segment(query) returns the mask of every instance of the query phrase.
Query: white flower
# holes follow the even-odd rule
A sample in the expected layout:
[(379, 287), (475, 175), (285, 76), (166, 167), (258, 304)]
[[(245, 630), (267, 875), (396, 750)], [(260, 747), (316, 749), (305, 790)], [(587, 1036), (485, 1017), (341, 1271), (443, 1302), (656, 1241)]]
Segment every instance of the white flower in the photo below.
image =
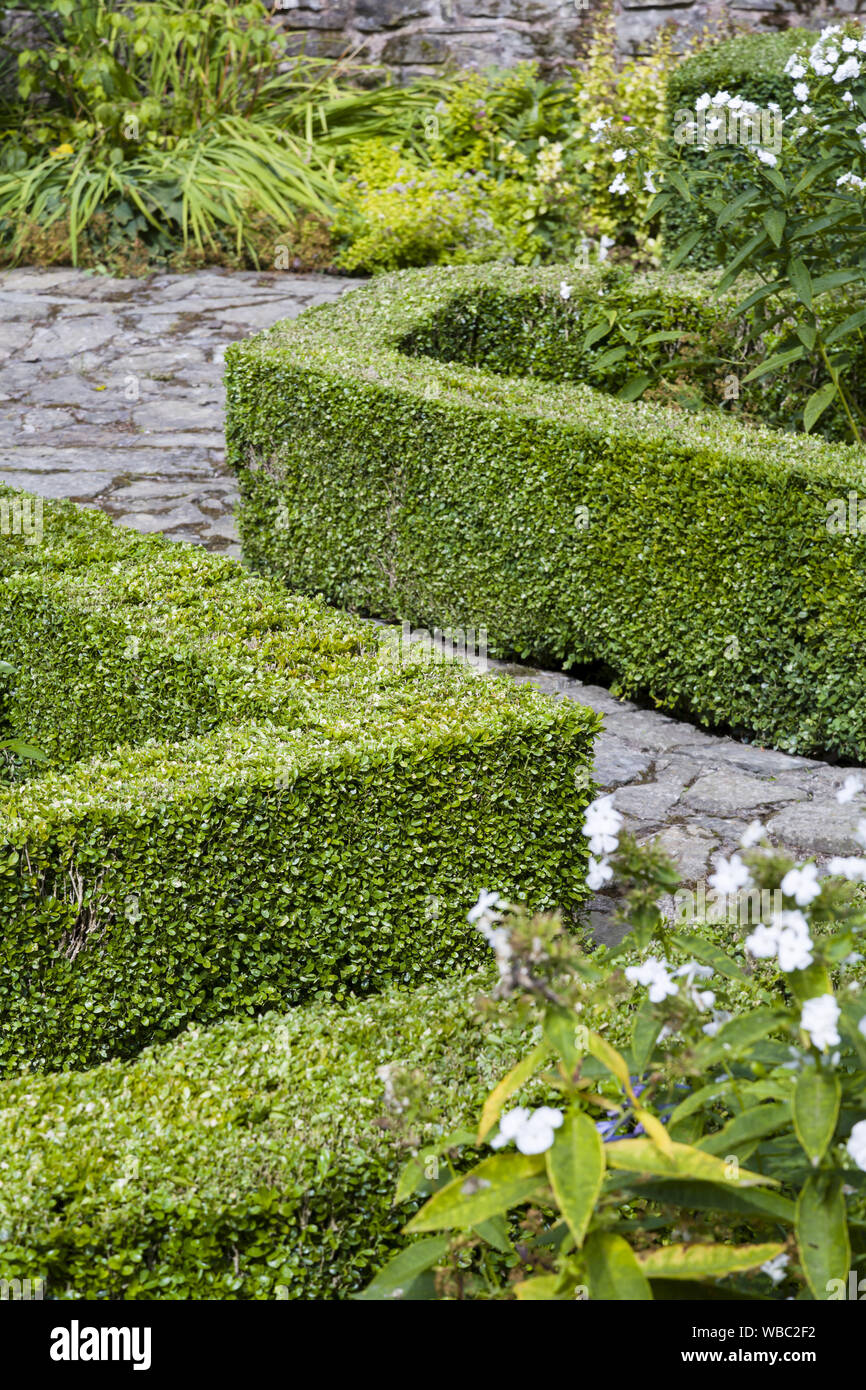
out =
[(565, 301), (569, 300), (571, 295), (572, 289), (571, 285), (564, 281), (560, 282), (560, 297)]
[[(851, 172), (846, 172), (837, 179), (836, 183), (837, 187), (847, 185), (849, 185), (861, 192), (866, 187), (866, 180), (858, 176)], [(861, 821), (859, 826), (857, 835), (855, 837), (862, 843), (866, 844), (861, 827), (866, 826), (866, 821)]]
[(841, 857), (837, 856), (830, 859), (827, 866), (828, 875), (841, 877), (852, 882), (866, 882), (866, 858), (856, 857)]
[(866, 53), (866, 38), (860, 40), (857, 44), (857, 49), (862, 53)]
[(808, 929), (808, 924), (799, 912), (781, 912), (775, 920), (779, 928), (777, 939), (778, 961), (780, 969), (785, 972), (805, 969), (813, 962), (812, 943)]
[(777, 156), (770, 151), (756, 146), (755, 153), (759, 161), (769, 166), (774, 167), (777, 163)]
[(761, 1265), (761, 1271), (768, 1275), (775, 1286), (783, 1281), (785, 1277), (785, 1270), (790, 1258), (786, 1253), (782, 1253)]
[(695, 103), (695, 110), (699, 113), (707, 109), (711, 103), (711, 98), (709, 93), (704, 93), (698, 97)]
[(624, 148), (617, 148), (612, 153), (612, 158), (614, 162), (620, 163), (627, 159), (629, 151)]
[(850, 106), (854, 105), (854, 98), (850, 90), (846, 90), (841, 96), (841, 100), (846, 104)]
[(755, 958), (775, 958), (778, 950), (778, 928), (760, 923), (751, 934), (746, 937), (744, 944), (747, 951)]
[(590, 129), (592, 133), (589, 140), (593, 143), (598, 143), (612, 122), (612, 117), (610, 118), (600, 118), (590, 124)]
[(715, 972), (711, 966), (703, 965), (695, 961), (690, 961), (676, 969), (673, 973), (674, 978), (685, 977), (688, 985), (691, 986), (696, 979), (710, 979)]
[(767, 834), (763, 824), (759, 820), (755, 819), (747, 827), (740, 839), (739, 844), (741, 848), (746, 849), (752, 848), (761, 842)]
[(605, 261), (608, 257), (608, 252), (615, 244), (615, 238), (603, 234), (600, 238), (598, 256), (599, 261)]
[(856, 52), (858, 48), (858, 44), (856, 40), (849, 36), (846, 36), (842, 41), (841, 46), (843, 53), (849, 54)]
[(792, 55), (787, 64), (785, 70), (788, 76), (796, 81), (802, 79), (806, 74), (807, 70), (800, 58), (796, 55)]
[(730, 94), (725, 90), (721, 91), (717, 91), (712, 100), (712, 105), (716, 107), (727, 105), (731, 99)]
[(623, 195), (629, 193), (629, 186), (623, 174), (620, 172), (615, 177), (611, 184), (608, 187), (608, 191), (614, 194)]
[(812, 57), (811, 61), (814, 72), (819, 76), (828, 76), (832, 71), (832, 65), (824, 61), (818, 57)]
[(809, 100), (810, 92), (809, 86), (803, 82), (798, 82), (793, 89), (793, 93), (796, 99), (800, 103), (804, 103)]
[(781, 882), (781, 890), (786, 896), (793, 897), (799, 906), (806, 906), (820, 894), (821, 889), (817, 876), (817, 865), (809, 863), (799, 868), (792, 869), (787, 872)]
[(859, 77), (860, 73), (860, 64), (857, 58), (850, 56), (845, 61), (840, 64), (833, 76), (834, 82), (838, 84)]
[(470, 923), (491, 921), (500, 909), (505, 905), (498, 893), (482, 890), (476, 903), (468, 912), (467, 917)]
[(856, 775), (848, 775), (845, 779), (843, 785), (836, 793), (836, 799), (839, 804), (845, 804), (851, 802), (862, 788), (863, 784), (862, 778)]
[(824, 54), (825, 61), (832, 65), (836, 64), (840, 56), (838, 48), (832, 45)]
[(588, 887), (593, 891), (598, 891), (613, 878), (613, 869), (606, 859), (599, 860), (591, 856), (589, 860), (587, 876)]
[(524, 1107), (518, 1107), (500, 1117), (498, 1134), (491, 1142), (491, 1147), (499, 1148), (512, 1139), (521, 1153), (532, 1155), (546, 1152), (554, 1143), (554, 1131), (563, 1124), (562, 1110), (544, 1106), (532, 1111)]
[(654, 175), (652, 171), (647, 171), (644, 176), (644, 180), (643, 187), (645, 191), (654, 194), (659, 191), (654, 181)]
[(848, 1152), (859, 1169), (866, 1170), (866, 1120), (861, 1120), (854, 1124), (846, 1146)]
[(733, 1015), (731, 1012), (724, 1010), (714, 1011), (712, 1021), (702, 1026), (702, 1032), (711, 1037), (716, 1035), (721, 1027), (732, 1019)]
[(582, 828), (588, 837), (590, 853), (595, 856), (611, 854), (617, 848), (619, 832), (623, 822), (623, 816), (613, 807), (613, 795), (598, 797), (587, 807)]
[(648, 986), (650, 1003), (661, 1003), (666, 996), (677, 994), (677, 987), (668, 973), (667, 962), (651, 957), (638, 966), (628, 967), (625, 972), (626, 978), (632, 983)]
[(866, 1014), (861, 1019), (858, 1025), (858, 1031), (866, 1037)]
[(711, 887), (724, 894), (734, 894), (750, 882), (750, 872), (738, 855), (734, 854), (728, 859), (721, 855), (717, 860), (715, 872), (709, 875), (708, 881)]
[(833, 994), (825, 994), (808, 1000), (803, 1005), (801, 1015), (801, 1028), (809, 1034), (812, 1045), (822, 1050), (829, 1046), (836, 1046), (841, 1040), (836, 1025), (841, 1012)]

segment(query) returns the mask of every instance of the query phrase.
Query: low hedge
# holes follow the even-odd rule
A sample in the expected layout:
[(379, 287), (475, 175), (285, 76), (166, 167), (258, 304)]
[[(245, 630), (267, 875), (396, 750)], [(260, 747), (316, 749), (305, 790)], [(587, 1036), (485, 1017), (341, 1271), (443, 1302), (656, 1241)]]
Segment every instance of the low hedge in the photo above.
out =
[[(15, 676), (10, 701), (20, 730), (64, 764), (79, 736), (84, 757), (0, 793), (0, 1023), (0, 1066), (42, 1069), (90, 1065), (170, 1037), (190, 1021), (203, 1024), (236, 1014), (422, 981), (483, 958), (485, 946), (464, 916), (480, 890), (492, 883), (533, 905), (575, 912), (584, 894), (585, 851), (580, 818), (591, 792), (591, 742), (600, 721), (592, 712), (450, 662), (396, 661), (379, 631), (247, 575), (235, 564), (160, 543), (132, 547), (118, 565), (99, 563), (100, 524), (91, 534), (93, 564), (64, 571), (49, 551), (53, 511), (47, 516), (44, 557), (9, 565), (0, 602), (23, 674)], [(142, 691), (165, 735), (137, 743), (137, 694)], [(141, 640), (136, 661), (122, 655), (130, 632)]]
[[(208, 1031), (192, 1031), (128, 1064), (110, 1063), (88, 1072), (12, 1079), (0, 1085), (0, 1218), (3, 1278), (45, 1278), (45, 1297), (60, 1299), (334, 1299), (361, 1289), (381, 1262), (402, 1243), (398, 1233), (417, 1203), (393, 1207), (396, 1174), (409, 1155), (407, 1139), (429, 1144), (463, 1125), (475, 1125), (486, 1088), (525, 1051), (526, 1030), (517, 1033), (499, 1008), (478, 1017), (470, 1002), (484, 979), (471, 977), (353, 1002), (345, 1010), (316, 1003), (259, 1021), (235, 1020)], [(386, 1102), (379, 1067), (395, 1063), (423, 1098), (422, 1113), (400, 1127)]]
[[(864, 450), (744, 425), (717, 414), (692, 416), (667, 406), (619, 401), (575, 382), (503, 377), (480, 367), (410, 355), (414, 342), (455, 360), (468, 354), (466, 339), (507, 338), (487, 321), (501, 303), (529, 291), (562, 318), (561, 280), (574, 277), (567, 267), (527, 270), (496, 266), (396, 273), (231, 348), (227, 355), (228, 451), (243, 496), (238, 519), (246, 558), (296, 589), (360, 612), (427, 625), (487, 628), (491, 653), (565, 664), (601, 663), (616, 676), (616, 689), (796, 752), (830, 751), (862, 761), (866, 753), (863, 641), (857, 625), (866, 595), (865, 537), (828, 530), (831, 506), (866, 482)], [(559, 362), (568, 376), (575, 357), (563, 330)], [(581, 315), (579, 286), (574, 292), (576, 336)], [(556, 363), (548, 354), (544, 375), (553, 376)]]

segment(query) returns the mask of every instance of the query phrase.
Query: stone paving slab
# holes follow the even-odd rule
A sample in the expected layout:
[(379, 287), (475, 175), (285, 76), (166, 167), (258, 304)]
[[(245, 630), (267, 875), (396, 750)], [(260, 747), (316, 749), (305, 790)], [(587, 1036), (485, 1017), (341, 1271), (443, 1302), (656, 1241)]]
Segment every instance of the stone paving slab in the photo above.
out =
[[(0, 477), (48, 498), (67, 497), (105, 510), (122, 524), (237, 555), (233, 515), (237, 487), (224, 462), (222, 371), (227, 343), (318, 303), (331, 301), (357, 282), (331, 277), (213, 270), (122, 281), (69, 269), (22, 269), (0, 273)], [(827, 763), (737, 742), (615, 698), (607, 690), (564, 674), (493, 662), (493, 668), (556, 696), (585, 703), (604, 715), (605, 729), (596, 746), (596, 775), (641, 841), (656, 837), (678, 861), (686, 883), (704, 884), (716, 854), (733, 851), (746, 825), (757, 816), (788, 849), (819, 858), (856, 852), (857, 804), (841, 806), (833, 798), (846, 772)], [(600, 939), (616, 940), (615, 899), (603, 893), (594, 899), (592, 920)]]
[[(238, 550), (232, 512), (238, 491), (224, 461), (222, 372), (225, 349), (230, 342), (317, 304), (335, 300), (346, 288), (363, 282), (335, 277), (211, 270), (181, 275), (160, 274), (142, 279), (117, 279), (75, 270), (23, 268), (0, 273), (0, 473), (6, 481), (49, 498), (66, 497), (102, 508), (122, 523), (235, 554)], [(141, 490), (130, 493), (133, 479)]]

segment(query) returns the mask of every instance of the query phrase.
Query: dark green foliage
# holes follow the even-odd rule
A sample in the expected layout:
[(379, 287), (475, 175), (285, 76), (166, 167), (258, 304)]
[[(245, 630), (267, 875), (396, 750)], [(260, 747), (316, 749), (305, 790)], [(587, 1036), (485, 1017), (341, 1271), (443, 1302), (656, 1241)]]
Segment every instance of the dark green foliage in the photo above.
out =
[(417, 983), (482, 959), (487, 949), (464, 915), (484, 886), (574, 913), (584, 893), (585, 850), (578, 826), (591, 790), (589, 763), (597, 716), (501, 679), (480, 677), (459, 663), (396, 657), (383, 631), (247, 574), (235, 563), (166, 542), (123, 536), (91, 512), (47, 504), (41, 546), (5, 536), (0, 552), (2, 628), (17, 669), (9, 698), (12, 715), (51, 755), (54, 766), (0, 795), (0, 1017), (3, 1066), (74, 1067), (132, 1053), (185, 1027), (323, 996), (375, 991), (392, 982)]
[[(561, 279), (575, 275), (562, 267), (532, 271), (497, 267), (398, 273), (228, 350), (228, 451), (242, 490), (241, 529), (247, 559), (302, 592), (319, 593), (338, 605), (417, 624), (488, 627), (491, 653), (572, 664), (601, 662), (614, 673), (622, 693), (646, 692), (667, 708), (750, 731), (760, 741), (807, 754), (827, 749), (860, 761), (866, 754), (863, 635), (858, 626), (866, 597), (866, 537), (828, 528), (839, 500), (864, 487), (864, 451), (645, 403), (627, 404), (570, 381), (506, 378), (452, 359), (472, 356), (467, 339), (492, 341), (496, 364), (522, 370), (533, 349), (505, 350), (516, 323), (514, 306), (505, 304), (505, 330), (486, 322), (511, 295), (542, 295), (562, 325)], [(563, 323), (558, 361), (548, 334), (539, 350), (544, 377), (573, 376), (577, 358)], [(400, 344), (429, 344), (450, 362), (409, 356)]]
[[(390, 992), (340, 1008), (315, 1004), (257, 1022), (242, 1018), (205, 1032), (192, 1031), (128, 1064), (110, 1063), (90, 1072), (12, 1079), (0, 1086), (0, 1214), (4, 1278), (45, 1278), (45, 1297), (125, 1299), (333, 1299), (361, 1288), (376, 1267), (401, 1244), (400, 1229), (419, 1202), (393, 1207), (396, 1172), (408, 1156), (407, 1133), (423, 1145), (474, 1122), (490, 1080), (519, 1057), (526, 1033), (496, 1008), (481, 1022), (470, 1002), (486, 978), (463, 977), (410, 992)], [(380, 1066), (394, 1065), (400, 1096), (419, 1097), (402, 1129), (386, 1103)]]

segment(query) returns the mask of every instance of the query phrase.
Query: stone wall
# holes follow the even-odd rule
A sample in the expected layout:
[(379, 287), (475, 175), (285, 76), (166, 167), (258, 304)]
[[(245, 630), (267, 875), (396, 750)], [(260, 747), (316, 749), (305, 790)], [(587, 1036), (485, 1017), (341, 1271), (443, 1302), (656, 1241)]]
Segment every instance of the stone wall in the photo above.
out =
[[(463, 66), (510, 65), (522, 60), (537, 60), (545, 72), (552, 73), (580, 59), (600, 12), (600, 0), (268, 0), (276, 23), (286, 31), (289, 50), (333, 57), (354, 53), (358, 59), (396, 71), (403, 80), (440, 71), (448, 61)], [(619, 50), (625, 55), (646, 52), (658, 30), (670, 25), (682, 41), (710, 26), (723, 36), (734, 27), (768, 31), (800, 24), (818, 29), (835, 14), (866, 11), (866, 0), (839, 0), (832, 6), (817, 0), (614, 0)]]
[[(350, 54), (405, 81), (417, 75), (440, 73), (448, 63), (459, 66), (510, 66), (522, 60), (537, 60), (543, 71), (551, 75), (580, 60), (601, 12), (601, 0), (264, 0), (272, 11), (275, 26), (284, 32), (286, 50), (334, 58)], [(833, 5), (820, 0), (613, 0), (619, 48), (623, 55), (646, 52), (657, 32), (668, 24), (682, 42), (708, 27), (722, 37), (734, 27), (769, 31), (801, 24), (818, 29), (835, 16), (866, 13), (866, 0), (837, 0)], [(22, 43), (33, 38), (37, 23), (31, 11), (7, 7), (0, 15), (0, 35)]]

